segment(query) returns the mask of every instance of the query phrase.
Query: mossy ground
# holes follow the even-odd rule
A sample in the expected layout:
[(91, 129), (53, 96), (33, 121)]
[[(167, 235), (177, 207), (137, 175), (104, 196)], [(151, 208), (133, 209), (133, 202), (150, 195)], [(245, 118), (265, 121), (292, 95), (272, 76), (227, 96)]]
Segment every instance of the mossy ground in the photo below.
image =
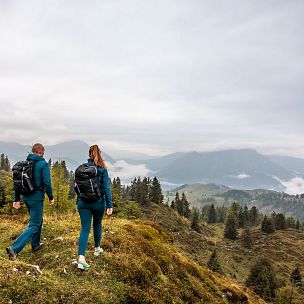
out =
[[(112, 217), (104, 219), (104, 225), (102, 246), (105, 250), (105, 254), (98, 258), (93, 257), (92, 251), (93, 247), (92, 238), (88, 246), (87, 260), (91, 265), (91, 269), (86, 272), (79, 271), (71, 262), (76, 257), (79, 232), (80, 225), (78, 215), (71, 215), (56, 217), (45, 217), (43, 233), (47, 243), (41, 251), (32, 254), (30, 246), (26, 247), (19, 256), (17, 261), (9, 261), (5, 253), (5, 247), (15, 239), (27, 224), (28, 216), (1, 216), (0, 229), (0, 303), (40, 303), (182, 303), (265, 303), (249, 290), (239, 285), (233, 280), (222, 277), (196, 264), (180, 250), (176, 249), (172, 232), (151, 220), (133, 220)], [(32, 265), (38, 265), (43, 275), (39, 273)]]

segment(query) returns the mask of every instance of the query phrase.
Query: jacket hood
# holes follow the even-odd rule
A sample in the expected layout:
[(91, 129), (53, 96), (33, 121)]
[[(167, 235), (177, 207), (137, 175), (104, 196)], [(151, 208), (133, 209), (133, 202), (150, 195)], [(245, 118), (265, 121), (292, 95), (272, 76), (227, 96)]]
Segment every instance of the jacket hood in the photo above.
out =
[(44, 160), (44, 158), (35, 154), (31, 154), (33, 153), (29, 154), (27, 157), (27, 160), (39, 161)]

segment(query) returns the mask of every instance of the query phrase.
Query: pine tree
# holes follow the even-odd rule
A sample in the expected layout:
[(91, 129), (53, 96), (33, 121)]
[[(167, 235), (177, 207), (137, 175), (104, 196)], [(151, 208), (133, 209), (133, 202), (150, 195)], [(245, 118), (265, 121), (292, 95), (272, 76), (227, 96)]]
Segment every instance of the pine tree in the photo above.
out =
[(244, 228), (245, 226), (245, 216), (243, 207), (240, 207), (238, 214), (238, 218), (239, 228)]
[(4, 170), (5, 166), (5, 155), (2, 153), (0, 157), (0, 170)]
[(222, 269), (218, 260), (217, 252), (216, 249), (214, 249), (211, 255), (207, 264), (208, 268), (215, 272), (220, 273), (218, 274), (223, 274), (223, 273)]
[(210, 223), (216, 223), (217, 219), (215, 208), (213, 203), (208, 210), (207, 222)]
[(249, 211), (247, 206), (245, 206), (244, 209), (244, 227), (250, 225), (249, 215)]
[(285, 222), (286, 224), (286, 228), (296, 228), (296, 222), (294, 218), (292, 217), (288, 217)]
[(121, 182), (119, 177), (115, 177), (117, 178), (114, 178), (111, 184), (112, 196), (113, 204), (116, 206), (113, 206), (117, 208), (122, 198), (122, 188)]
[(267, 217), (266, 215), (265, 215), (261, 225), (261, 230), (266, 233), (273, 233), (275, 231), (275, 227), (272, 219)]
[(226, 209), (224, 205), (222, 206), (217, 206), (216, 209), (217, 218), (217, 222), (222, 223), (226, 222), (225, 221), (226, 213)]
[(136, 201), (137, 201), (136, 198), (137, 183), (137, 179), (136, 176), (132, 182), (131, 180), (131, 184), (128, 191), (128, 194), (131, 200)]
[(299, 230), (300, 230), (300, 222), (298, 219), (296, 222), (296, 229)]
[(298, 266), (296, 266), (293, 270), (290, 277), (290, 282), (295, 286), (300, 286), (302, 283), (302, 277)]
[(175, 199), (175, 204), (177, 212), (181, 215), (183, 211), (182, 208), (181, 200), (180, 199), (179, 194), (180, 193), (176, 192)]
[(275, 229), (280, 230), (285, 230), (286, 228), (285, 218), (284, 214), (280, 213), (279, 213), (275, 215), (274, 220)]
[(245, 228), (241, 236), (241, 240), (243, 247), (247, 248), (251, 248), (253, 244), (253, 241), (250, 229), (248, 228), (249, 227)]
[(258, 212), (256, 207), (254, 206), (250, 209), (249, 214), (249, 222), (251, 226), (253, 226), (257, 225), (258, 221)]
[(69, 172), (66, 165), (66, 163), (63, 159), (63, 161), (61, 161), (60, 165), (63, 171), (63, 177), (67, 182), (69, 179)]
[(176, 210), (175, 200), (172, 200), (171, 203), (170, 207), (175, 210)]
[(115, 177), (112, 182), (112, 180), (110, 181), (111, 189), (112, 200), (114, 209), (114, 212), (116, 212), (120, 210), (120, 202), (121, 200), (119, 196), (119, 192), (117, 188), (117, 185)]
[(157, 204), (162, 204), (163, 202), (164, 196), (163, 196), (161, 187), (160, 183), (156, 177), (154, 177), (151, 184), (150, 198), (150, 202), (151, 201)]
[(122, 194), (122, 187), (123, 189), (120, 178), (118, 177), (116, 177), (115, 183), (115, 187), (119, 198), (121, 198)]
[(239, 211), (240, 207), (240, 204), (234, 201), (231, 206), (230, 209), (231, 211), (237, 215)]
[(200, 215), (200, 219), (204, 221), (207, 221), (208, 217), (208, 213), (209, 211), (210, 205), (204, 205), (201, 209)]
[(140, 203), (144, 205), (147, 205), (149, 201), (149, 190), (150, 180), (146, 177), (144, 177), (140, 185)]
[(199, 219), (199, 212), (197, 208), (193, 208), (193, 215), (191, 224), (191, 228), (200, 233), (201, 231), (200, 232)]
[(246, 281), (246, 285), (252, 289), (258, 294), (262, 297), (267, 300), (272, 300), (275, 296), (276, 288), (278, 287), (274, 269), (269, 260), (265, 259), (266, 258), (262, 258), (255, 263), (250, 270), (250, 274)]
[(133, 201), (135, 201), (140, 204), (145, 204), (148, 199), (149, 195), (148, 197), (149, 186), (146, 178), (144, 186), (140, 177), (136, 178), (133, 178), (135, 179), (131, 182), (130, 191), (130, 196)]
[(191, 213), (190, 206), (190, 205), (186, 197), (185, 193), (182, 193), (181, 203), (182, 209), (182, 213), (181, 215), (187, 218), (190, 218)]
[(69, 181), (65, 177), (64, 165), (58, 161), (56, 161), (52, 167), (51, 170), (51, 174), (53, 190), (55, 200), (56, 204), (56, 210), (58, 214), (64, 212), (68, 211), (72, 207), (72, 203), (69, 199), (70, 188)]
[(229, 239), (234, 240), (237, 238), (237, 231), (238, 225), (236, 216), (234, 212), (230, 210), (226, 218), (226, 220), (224, 232), (224, 237)]
[(7, 172), (11, 171), (10, 170), (10, 163), (8, 157), (9, 156), (6, 156), (4, 162), (4, 168), (3, 169)]

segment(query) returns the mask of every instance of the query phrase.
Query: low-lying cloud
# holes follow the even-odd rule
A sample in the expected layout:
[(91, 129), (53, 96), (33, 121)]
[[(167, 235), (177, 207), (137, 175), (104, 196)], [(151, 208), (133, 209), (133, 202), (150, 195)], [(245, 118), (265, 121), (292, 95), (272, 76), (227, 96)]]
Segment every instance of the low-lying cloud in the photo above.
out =
[(139, 177), (149, 176), (149, 174), (153, 172), (147, 168), (146, 165), (142, 164), (136, 165), (130, 164), (123, 160), (119, 160), (113, 164), (109, 164), (109, 173), (111, 177), (111, 178), (118, 177), (120, 178), (123, 183), (130, 183), (130, 181), (136, 177), (141, 176)]
[(234, 175), (231, 176), (238, 179), (243, 179), (250, 178), (250, 175), (249, 175), (245, 173), (241, 173), (236, 176)]
[(285, 181), (278, 178), (279, 177), (273, 177), (277, 180), (285, 187), (284, 193), (285, 192), (289, 194), (294, 195), (302, 193), (304, 193), (304, 179), (300, 177), (296, 177), (289, 180), (290, 181)]

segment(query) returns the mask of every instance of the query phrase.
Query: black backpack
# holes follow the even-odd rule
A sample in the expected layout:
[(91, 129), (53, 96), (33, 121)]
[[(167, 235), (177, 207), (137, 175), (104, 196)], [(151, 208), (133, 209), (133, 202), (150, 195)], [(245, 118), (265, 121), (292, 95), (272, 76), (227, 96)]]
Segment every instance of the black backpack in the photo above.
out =
[(29, 160), (31, 161), (20, 161), (15, 164), (12, 169), (13, 173), (13, 177), (14, 189), (17, 193), (19, 193), (23, 195), (28, 195), (35, 191), (35, 187), (33, 179), (33, 170), (35, 162), (36, 161)]
[(91, 166), (87, 164), (82, 164), (75, 170), (74, 189), (78, 196), (83, 200), (87, 202), (93, 202), (97, 200), (104, 195), (102, 184), (98, 186), (99, 181), (98, 180), (98, 172), (96, 166)]

